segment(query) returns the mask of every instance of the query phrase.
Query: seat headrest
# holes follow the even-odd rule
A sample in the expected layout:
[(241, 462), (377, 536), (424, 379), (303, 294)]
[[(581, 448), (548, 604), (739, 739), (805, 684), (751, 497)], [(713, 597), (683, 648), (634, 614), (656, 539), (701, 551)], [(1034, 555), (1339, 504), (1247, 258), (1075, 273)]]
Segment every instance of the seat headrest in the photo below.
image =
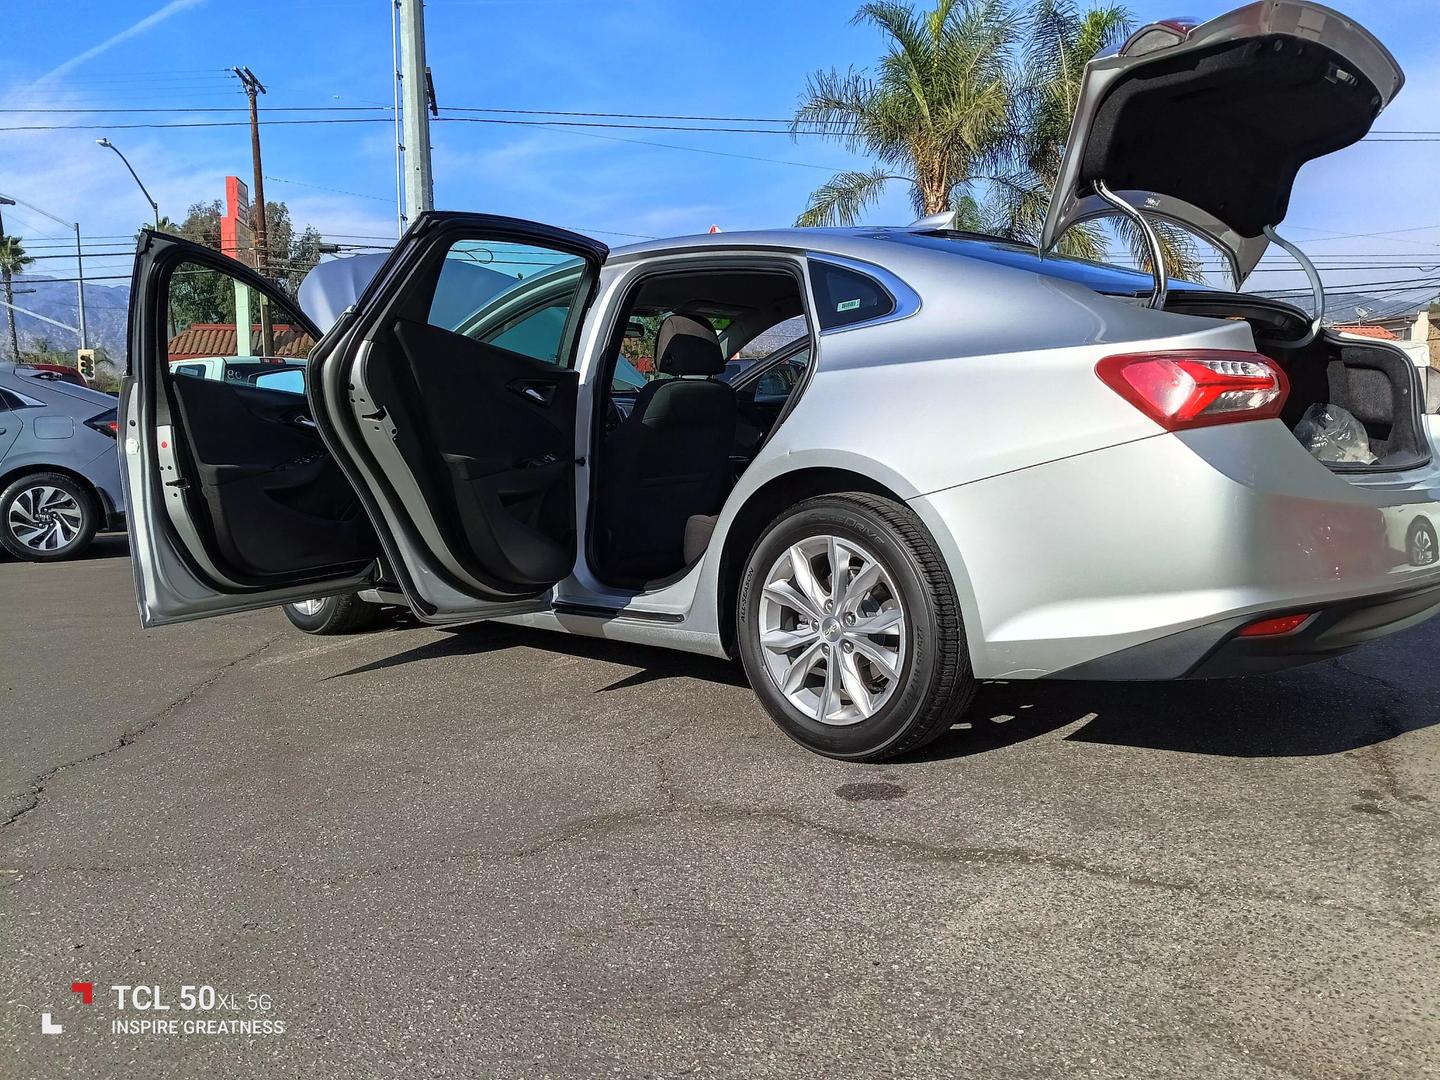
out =
[(707, 322), (684, 315), (672, 314), (664, 319), (656, 336), (657, 371), (675, 376), (700, 375), (712, 376), (724, 372), (725, 360), (716, 332)]

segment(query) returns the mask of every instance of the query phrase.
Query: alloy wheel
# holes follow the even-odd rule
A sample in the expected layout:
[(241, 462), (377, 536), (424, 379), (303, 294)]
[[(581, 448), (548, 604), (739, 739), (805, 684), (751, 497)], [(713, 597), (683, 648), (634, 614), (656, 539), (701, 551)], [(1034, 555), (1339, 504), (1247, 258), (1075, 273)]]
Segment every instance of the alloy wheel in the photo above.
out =
[(766, 574), (758, 611), (760, 643), (767, 671), (791, 705), (810, 718), (828, 725), (845, 726), (863, 722), (882, 708), (900, 685), (907, 644), (906, 616), (900, 595), (883, 563), (860, 545), (833, 534), (803, 539), (783, 552)]
[(20, 492), (11, 503), (7, 517), (7, 525), (12, 536), (21, 544), (35, 551), (52, 552), (63, 548), (73, 542), (80, 532), (83, 524), (83, 509), (73, 495), (58, 487), (47, 485), (37, 485)]
[(295, 602), (291, 605), (298, 614), (309, 617), (312, 617), (320, 613), (324, 603), (324, 599), (311, 599)]

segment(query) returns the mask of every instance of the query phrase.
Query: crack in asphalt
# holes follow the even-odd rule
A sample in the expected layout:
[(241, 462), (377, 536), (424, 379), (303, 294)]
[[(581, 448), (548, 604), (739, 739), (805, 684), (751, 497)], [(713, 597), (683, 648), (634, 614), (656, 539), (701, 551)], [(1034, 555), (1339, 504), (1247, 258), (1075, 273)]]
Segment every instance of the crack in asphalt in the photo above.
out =
[[(1017, 866), (1080, 874), (1115, 884), (1218, 899), (1242, 896), (1319, 911), (1349, 913), (1383, 925), (1424, 932), (1440, 929), (1440, 915), (1406, 915), (1390, 909), (1382, 914), (1362, 906), (1323, 897), (1290, 894), (1271, 889), (1238, 887), (1225, 890), (1209, 889), (1203, 880), (1192, 878), (1165, 878), (1091, 863), (1076, 858), (1023, 847), (951, 846), (897, 837), (886, 837), (818, 822), (792, 812), (716, 804), (682, 804), (673, 790), (661, 791), (665, 802), (593, 815), (538, 840), (509, 849), (450, 852), (413, 860), (388, 862), (347, 873), (314, 879), (296, 877), (305, 882), (337, 885), (359, 877), (375, 878), (456, 863), (535, 858), (554, 848), (578, 840), (616, 836), (632, 828), (652, 827), (663, 818), (690, 816), (716, 821), (763, 821), (819, 833), (841, 843), (907, 858), (913, 862), (951, 866), (966, 863), (989, 868)], [(292, 877), (282, 866), (265, 865), (263, 871)]]
[(131, 745), (179, 709), (190, 703), (199, 695), (220, 681), (236, 667), (253, 659), (288, 635), (282, 633), (274, 635), (252, 650), (220, 666), (180, 696), (136, 726), (126, 729), (115, 744), (104, 749), (55, 766), (31, 779), (29, 795), (24, 796), (20, 807), (0, 822), (0, 831), (8, 828), (40, 806), (50, 782), (62, 772), (105, 758)]

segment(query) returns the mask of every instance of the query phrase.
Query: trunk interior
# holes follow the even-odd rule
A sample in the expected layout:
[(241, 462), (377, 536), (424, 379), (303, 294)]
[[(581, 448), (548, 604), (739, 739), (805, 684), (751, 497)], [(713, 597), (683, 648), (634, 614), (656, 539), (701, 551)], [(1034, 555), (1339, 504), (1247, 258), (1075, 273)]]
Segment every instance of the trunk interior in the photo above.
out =
[(1304, 337), (1310, 321), (1302, 310), (1267, 298), (1237, 294), (1181, 294), (1170, 295), (1165, 308), (1180, 313), (1217, 318), (1243, 318), (1251, 324), (1257, 350), (1278, 363), (1289, 378), (1290, 390), (1281, 418), (1293, 432), (1312, 404), (1330, 404), (1346, 410), (1363, 425), (1374, 463), (1324, 461), (1327, 467), (1338, 472), (1398, 471), (1423, 465), (1431, 458), (1422, 418), (1424, 396), (1418, 372), (1406, 354), (1388, 345), (1359, 343), (1324, 330), (1311, 344), (1296, 348), (1285, 344)]

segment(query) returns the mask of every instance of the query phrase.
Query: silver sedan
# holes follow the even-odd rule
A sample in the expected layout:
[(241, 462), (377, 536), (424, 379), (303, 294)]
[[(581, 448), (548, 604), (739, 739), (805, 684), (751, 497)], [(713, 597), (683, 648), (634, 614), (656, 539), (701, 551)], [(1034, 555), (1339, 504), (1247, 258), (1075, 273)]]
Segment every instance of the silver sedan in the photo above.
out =
[[(299, 306), (245, 268), (172, 236), (147, 234), (139, 255), (130, 340), (140, 343), (121, 409), (141, 616), (147, 626), (280, 604), (309, 632), (355, 630), (389, 603), (432, 623), (485, 619), (720, 656), (739, 656), (760, 699), (786, 735), (824, 755), (869, 761), (914, 751), (957, 722), (981, 679), (1169, 679), (1262, 672), (1333, 655), (1431, 615), (1440, 604), (1436, 535), (1440, 482), (1414, 368), (1392, 345), (1332, 333), (1298, 307), (1238, 291), (1276, 234), (1301, 164), (1361, 139), (1403, 82), (1391, 56), (1363, 28), (1313, 3), (1271, 0), (1197, 26), (1173, 21), (1148, 27), (1088, 72), (1042, 246), (1096, 214), (1122, 214), (1152, 240), (1154, 218), (1200, 232), (1229, 256), (1234, 292), (1169, 282), (1156, 244), (1153, 275), (1069, 259), (1019, 243), (956, 232), (943, 217), (906, 228), (791, 230), (684, 237), (613, 250), (585, 236), (530, 222), (466, 213), (425, 214), (384, 262), (322, 264), (302, 286)], [(193, 325), (223, 326), (227, 311), (258, 356), (310, 356), (304, 387), (189, 378), (166, 362)]]

